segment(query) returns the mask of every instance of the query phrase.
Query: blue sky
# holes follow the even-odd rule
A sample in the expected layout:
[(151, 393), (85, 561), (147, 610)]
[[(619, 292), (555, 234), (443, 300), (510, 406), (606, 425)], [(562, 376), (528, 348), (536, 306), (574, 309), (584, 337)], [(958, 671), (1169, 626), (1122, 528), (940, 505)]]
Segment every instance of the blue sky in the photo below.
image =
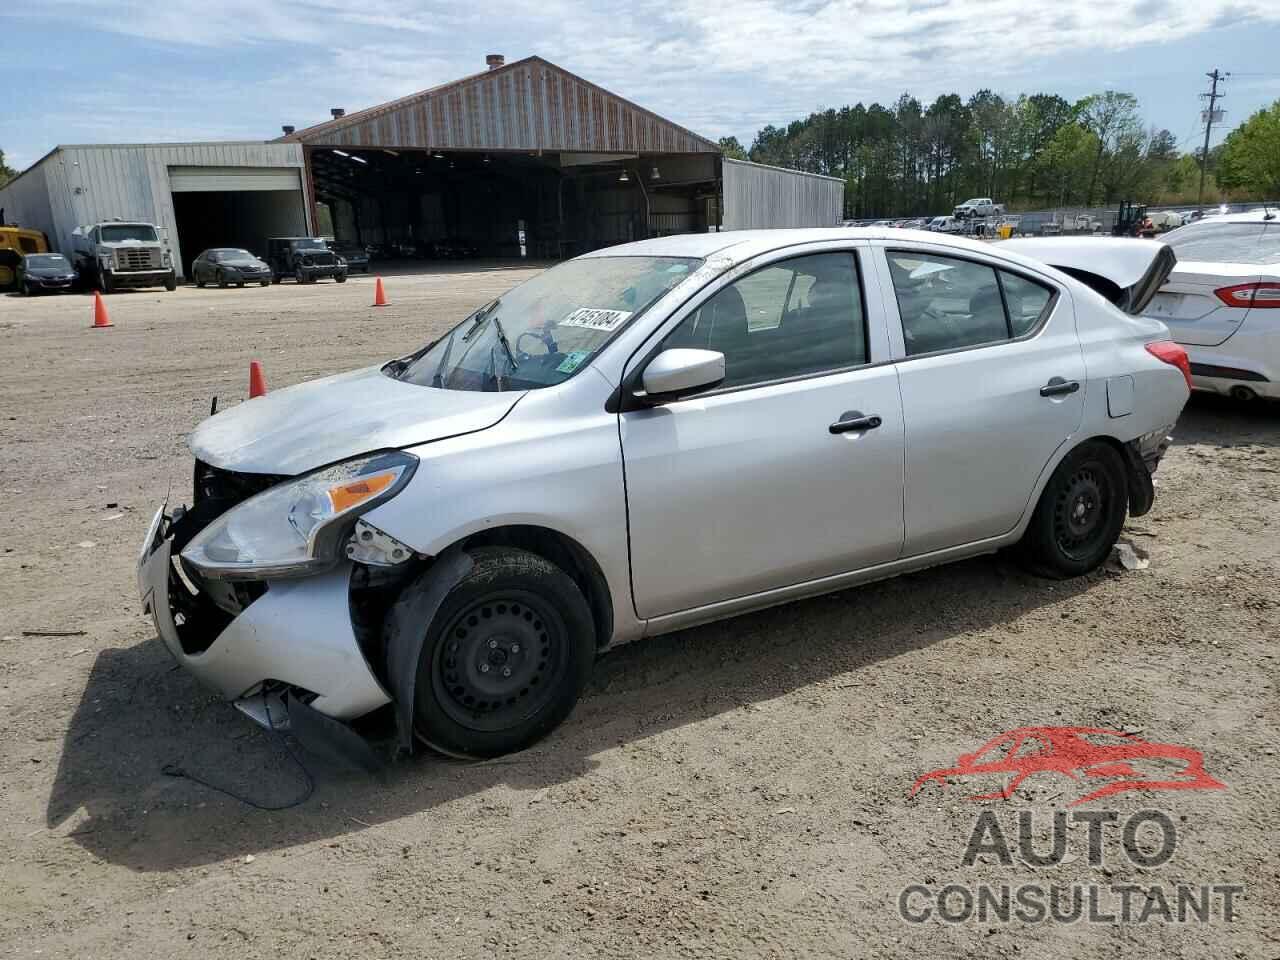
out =
[(1184, 150), (1198, 143), (1200, 92), (1212, 67), (1233, 71), (1226, 90), (1227, 129), (1280, 96), (1280, 4), (1250, 0), (1142, 0), (1138, 3), (1004, 0), (737, 0), (731, 5), (695, 0), (548, 0), (475, 4), (331, 0), (129, 0), (87, 4), (79, 0), (42, 0), (0, 12), (0, 144), (12, 166), (24, 168), (57, 143), (274, 138), (284, 122), (301, 127), (327, 118), (330, 106), (356, 109), (482, 70), (486, 53), (503, 52), (509, 60), (536, 53), (707, 136), (737, 135), (745, 144), (764, 123), (781, 124), (819, 108), (873, 100), (890, 103), (905, 89), (926, 102), (941, 93), (989, 87), (1005, 94), (1051, 92), (1072, 99), (1110, 87), (1135, 93), (1149, 122), (1171, 130)]

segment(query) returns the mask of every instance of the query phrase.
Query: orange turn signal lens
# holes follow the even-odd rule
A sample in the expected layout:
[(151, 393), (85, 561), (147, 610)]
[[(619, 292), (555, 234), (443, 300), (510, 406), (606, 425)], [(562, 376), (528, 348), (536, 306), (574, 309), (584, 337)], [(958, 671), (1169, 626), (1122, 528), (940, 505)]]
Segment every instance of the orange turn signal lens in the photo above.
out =
[(340, 514), (383, 492), (393, 484), (399, 475), (398, 469), (364, 477), (332, 487), (327, 492), (331, 504), (335, 514)]

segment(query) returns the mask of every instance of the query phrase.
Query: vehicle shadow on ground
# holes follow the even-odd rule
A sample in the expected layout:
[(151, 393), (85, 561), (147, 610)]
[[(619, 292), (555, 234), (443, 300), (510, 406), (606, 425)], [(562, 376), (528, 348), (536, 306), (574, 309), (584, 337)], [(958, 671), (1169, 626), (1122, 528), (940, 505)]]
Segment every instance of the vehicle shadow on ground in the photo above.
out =
[[(144, 871), (192, 866), (340, 836), (436, 807), (499, 785), (528, 792), (571, 781), (594, 768), (605, 751), (869, 667), (895, 656), (1015, 619), (1088, 589), (1093, 578), (1057, 583), (1036, 579), (1000, 557), (972, 560), (625, 646), (602, 657), (583, 703), (563, 727), (525, 753), (480, 763), (447, 760), (425, 753), (392, 764), (382, 779), (329, 766), (310, 754), (303, 755), (318, 784), (309, 802), (282, 812), (260, 812), (192, 782), (165, 776), (160, 769), (169, 762), (264, 803), (281, 803), (301, 794), (301, 777), (276, 740), (201, 689), (171, 659), (158, 639), (100, 653), (67, 732), (46, 818), (98, 858)], [(876, 707), (864, 703), (855, 682), (827, 686), (823, 696), (847, 697), (851, 713), (874, 721)]]
[(1235, 447), (1255, 444), (1274, 447), (1280, 445), (1280, 401), (1268, 400), (1256, 400), (1244, 402), (1220, 395), (1199, 392), (1193, 394), (1183, 411), (1173, 432), (1175, 444), (1210, 444)]

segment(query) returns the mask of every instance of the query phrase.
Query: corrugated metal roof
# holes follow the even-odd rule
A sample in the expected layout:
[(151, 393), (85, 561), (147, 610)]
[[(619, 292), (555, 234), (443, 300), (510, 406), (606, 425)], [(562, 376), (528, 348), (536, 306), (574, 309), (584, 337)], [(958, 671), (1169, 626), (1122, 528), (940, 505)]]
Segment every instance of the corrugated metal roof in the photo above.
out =
[(718, 145), (546, 61), (534, 56), (298, 131), (280, 139), (312, 145), (436, 149), (529, 150), (607, 152), (719, 153)]

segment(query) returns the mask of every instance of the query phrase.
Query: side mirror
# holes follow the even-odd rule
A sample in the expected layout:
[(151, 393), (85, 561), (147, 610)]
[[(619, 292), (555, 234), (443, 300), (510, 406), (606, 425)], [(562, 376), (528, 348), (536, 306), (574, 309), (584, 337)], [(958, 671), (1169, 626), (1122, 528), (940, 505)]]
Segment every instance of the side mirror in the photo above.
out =
[(710, 350), (686, 348), (671, 348), (663, 351), (646, 366), (642, 376), (642, 383), (646, 399), (653, 401), (671, 400), (701, 390), (713, 387), (724, 380), (726, 373), (725, 357), (722, 353)]

